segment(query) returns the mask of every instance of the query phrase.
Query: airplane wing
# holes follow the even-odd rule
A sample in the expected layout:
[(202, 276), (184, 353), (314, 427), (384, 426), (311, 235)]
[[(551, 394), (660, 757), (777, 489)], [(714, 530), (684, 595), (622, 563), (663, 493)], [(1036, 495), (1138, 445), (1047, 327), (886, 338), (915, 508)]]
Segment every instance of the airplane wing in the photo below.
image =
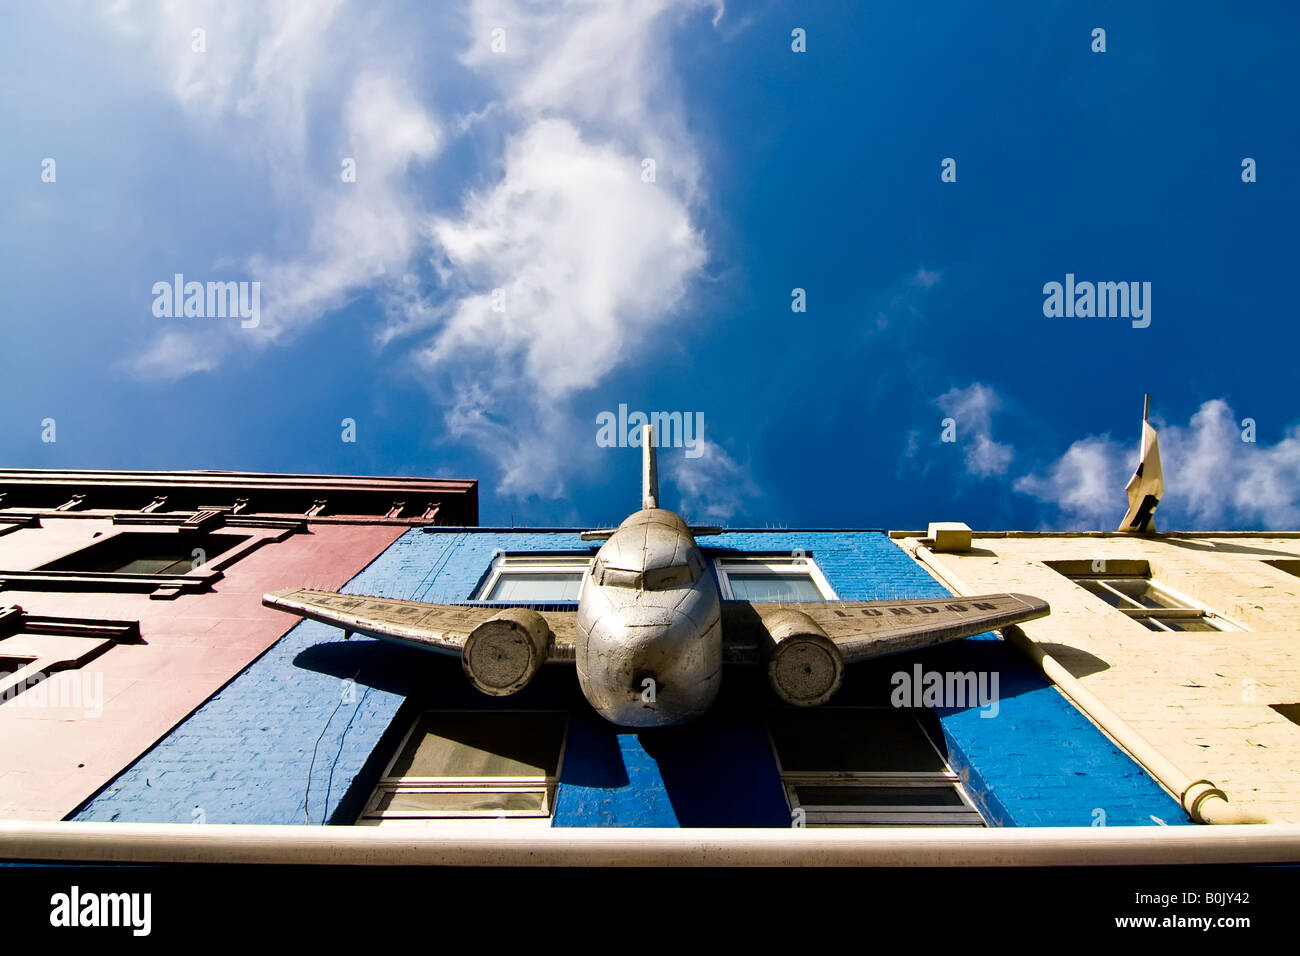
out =
[[(1047, 615), (1049, 605), (1037, 598), (1013, 593), (898, 601), (769, 603), (736, 601), (723, 602), (723, 659), (729, 663), (766, 663), (774, 689), (791, 704), (811, 705), (827, 701), (840, 686), (844, 664), (957, 639)], [(523, 688), (544, 661), (575, 661), (576, 612), (481, 605), (446, 605), (307, 589), (289, 589), (263, 595), (265, 605), (367, 636), (460, 656), (472, 684), (485, 693), (501, 697)]]
[(1050, 611), (1048, 603), (1030, 595), (1000, 594), (894, 601), (848, 602), (839, 601), (779, 603), (728, 601), (723, 603), (724, 660), (734, 663), (766, 663), (773, 688), (791, 704), (814, 705), (829, 699), (839, 687), (846, 664), (953, 640), (1046, 616)]
[(472, 683), (483, 692), (497, 696), (513, 693), (527, 684), (541, 664), (548, 661), (575, 661), (576, 612), (482, 605), (447, 605), (298, 588), (263, 594), (264, 605), (367, 636), (459, 656)]
[(765, 646), (771, 639), (767, 622), (780, 612), (797, 611), (804, 615), (838, 648), (845, 664), (958, 639), (1046, 616), (1050, 610), (1046, 601), (1022, 594), (992, 594), (979, 596), (891, 601), (855, 602), (836, 601), (779, 603), (728, 601), (723, 603), (724, 644), (728, 661), (738, 663), (762, 663)]
[[(296, 588), (263, 595), (263, 605), (296, 614), (355, 633), (459, 656), (468, 637), (478, 627), (504, 610), (498, 606), (441, 604)], [(541, 613), (550, 631), (548, 660), (570, 661), (574, 659), (574, 639), (577, 612), (548, 610)]]

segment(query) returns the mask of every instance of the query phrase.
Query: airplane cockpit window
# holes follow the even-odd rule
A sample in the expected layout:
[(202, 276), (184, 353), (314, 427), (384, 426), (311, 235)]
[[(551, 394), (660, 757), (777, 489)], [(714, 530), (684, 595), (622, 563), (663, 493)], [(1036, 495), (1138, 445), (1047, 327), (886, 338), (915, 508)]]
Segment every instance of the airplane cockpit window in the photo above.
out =
[(652, 591), (689, 587), (696, 581), (704, 568), (698, 560), (689, 559), (684, 563), (641, 571), (598, 565), (595, 574), (596, 582), (603, 586), (631, 588)]
[(598, 584), (602, 586), (629, 588), (639, 588), (641, 584), (642, 573), (632, 570), (598, 565), (595, 577)]
[(649, 590), (662, 590), (679, 587), (688, 587), (695, 581), (695, 575), (689, 563), (649, 570), (644, 573), (644, 589)]

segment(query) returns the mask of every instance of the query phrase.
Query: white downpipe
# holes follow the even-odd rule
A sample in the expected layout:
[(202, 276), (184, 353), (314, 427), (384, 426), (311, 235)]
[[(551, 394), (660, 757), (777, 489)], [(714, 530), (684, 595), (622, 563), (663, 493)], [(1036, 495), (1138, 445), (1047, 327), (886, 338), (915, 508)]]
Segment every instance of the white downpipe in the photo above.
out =
[(412, 828), (281, 825), (166, 824), (0, 821), (0, 859), (81, 862), (403, 865), (518, 866), (1012, 866), (1174, 864), (1254, 864), (1300, 861), (1300, 825), (1213, 828), (1182, 826), (1003, 828), (720, 829), (624, 828), (512, 828), (509, 821), (452, 821)]
[[(1227, 795), (1210, 780), (1193, 778), (1175, 765), (1109, 707), (1084, 687), (1078, 679), (1016, 626), (1001, 629), (1004, 638), (1029, 656), (1046, 676), (1087, 716), (1174, 796), (1193, 820), (1210, 824), (1267, 824), (1269, 820), (1260, 814), (1242, 809), (1229, 803)], [(977, 592), (950, 570), (938, 565), (934, 553), (915, 538), (906, 538), (902, 543), (905, 549), (923, 563), (937, 579), (956, 594), (973, 594)]]

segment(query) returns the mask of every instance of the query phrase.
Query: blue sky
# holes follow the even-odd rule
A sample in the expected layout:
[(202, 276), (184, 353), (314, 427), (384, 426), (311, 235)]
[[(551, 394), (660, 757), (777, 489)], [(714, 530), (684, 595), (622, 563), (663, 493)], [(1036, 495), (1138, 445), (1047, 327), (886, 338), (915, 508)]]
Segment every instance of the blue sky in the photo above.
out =
[[(1115, 528), (1125, 509), (1144, 392), (1151, 391), (1167, 479), (1160, 528), (1300, 528), (1300, 412), (1295, 401), (1297, 212), (1298, 9), (1284, 3), (1245, 13), (1227, 5), (879, 3), (535, 2), (337, 3), (301, 9), (290, 3), (64, 4), (11, 11), (0, 41), (0, 317), (0, 462), (11, 467), (241, 470), (479, 477), (484, 524), (609, 524), (637, 504), (637, 452), (597, 445), (597, 415), (619, 408), (703, 415), (704, 454), (662, 450), (665, 502), (703, 523), (917, 528), (932, 520), (963, 520), (978, 528)], [(1150, 320), (1045, 317), (1043, 286), (1069, 274), (1090, 282), (1150, 282)], [(260, 320), (155, 316), (153, 285), (179, 272), (189, 281), (259, 282)], [(956, 182), (941, 182), (941, 162), (956, 160)], [(1245, 157), (1256, 161), (1257, 182), (1241, 181)], [(806, 312), (791, 311), (793, 289), (805, 290)], [(1094, 28), (1105, 29), (1106, 52), (1092, 52)], [(791, 50), (794, 29), (805, 30), (806, 52)]]

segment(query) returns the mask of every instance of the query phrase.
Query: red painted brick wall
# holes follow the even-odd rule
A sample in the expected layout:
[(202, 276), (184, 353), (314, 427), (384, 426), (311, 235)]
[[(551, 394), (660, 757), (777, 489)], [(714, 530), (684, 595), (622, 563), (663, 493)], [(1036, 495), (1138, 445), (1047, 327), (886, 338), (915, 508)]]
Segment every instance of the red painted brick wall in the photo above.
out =
[[(115, 776), (279, 639), (299, 619), (261, 606), (262, 593), (294, 585), (337, 590), (410, 528), (390, 525), (312, 524), (308, 533), (291, 534), (281, 542), (268, 542), (227, 568), (211, 592), (182, 595), (172, 600), (152, 600), (147, 593), (2, 590), (0, 605), (19, 604), (28, 614), (138, 620), (144, 644), (115, 646), (80, 669), (52, 675), (43, 686), (50, 705), (24, 703), (21, 695), (0, 704), (0, 819), (60, 819)], [(40, 528), (25, 528), (0, 536), (0, 570), (30, 570), (95, 542), (114, 529), (110, 518), (46, 518)], [(53, 706), (59, 694), (88, 704), (96, 684), (102, 687), (101, 711)], [(71, 698), (71, 682), (92, 693), (90, 697)]]

